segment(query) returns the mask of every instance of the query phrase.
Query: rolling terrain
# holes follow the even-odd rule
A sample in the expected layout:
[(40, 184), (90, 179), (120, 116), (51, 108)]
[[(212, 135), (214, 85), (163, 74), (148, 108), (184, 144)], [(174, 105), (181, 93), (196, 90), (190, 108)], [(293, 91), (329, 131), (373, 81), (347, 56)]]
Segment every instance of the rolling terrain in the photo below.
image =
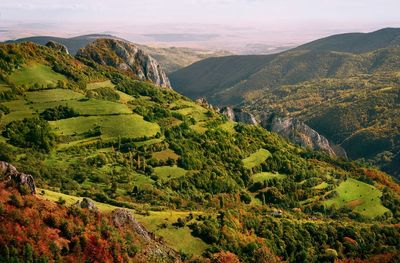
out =
[[(170, 73), (184, 67), (188, 66), (197, 61), (210, 57), (216, 57), (230, 55), (230, 53), (226, 51), (216, 51), (190, 48), (176, 47), (154, 47), (142, 45), (137, 45), (142, 50), (156, 59), (167, 73)], [(51, 36), (38, 36), (30, 37), (7, 41), (7, 43), (12, 43), (31, 42), (44, 45), (50, 41), (53, 41), (61, 44), (67, 47), (69, 51), (72, 55), (76, 55), (79, 50), (80, 49), (100, 38), (109, 38), (123, 40), (115, 36), (100, 34), (91, 34), (68, 38), (64, 38)]]
[(377, 165), (394, 176), (399, 177), (400, 165), (398, 161), (399, 150), (399, 87), (398, 78), (400, 70), (399, 58), (400, 52), (400, 29), (389, 28), (370, 33), (355, 33), (336, 35), (312, 42), (279, 54), (253, 57), (240, 56), (206, 59), (169, 75), (173, 89), (192, 98), (204, 97), (213, 105), (236, 105), (252, 113), (261, 121), (274, 114), (288, 118), (295, 118), (305, 123), (335, 144), (343, 147), (352, 159), (363, 158), (372, 164)]
[[(157, 262), (173, 256), (171, 261), (226, 262), (313, 262), (340, 260), (378, 260), (385, 262), (396, 261), (400, 253), (399, 243), (400, 187), (390, 176), (374, 168), (294, 145), (283, 138), (260, 127), (229, 121), (225, 116), (166, 87), (157, 86), (149, 79), (143, 80), (132, 71), (123, 70), (115, 62), (121, 59), (102, 41), (95, 41), (88, 48), (90, 56), (71, 56), (52, 48), (31, 43), (0, 44), (0, 159), (16, 166), (19, 171), (33, 175), (38, 188), (35, 196), (27, 195), (22, 187), (13, 188), (6, 183), (0, 184), (0, 216), (2, 220), (0, 244), (8, 249), (0, 250), (1, 259), (23, 260), (28, 257), (76, 261), (90, 257), (90, 251), (101, 251), (92, 256), (107, 255), (107, 262), (138, 260)], [(85, 197), (92, 199), (100, 214), (93, 213), (86, 208), (75, 209), (70, 206)], [(124, 212), (117, 212), (136, 227), (121, 225), (113, 219), (113, 210), (122, 208), (132, 214), (133, 219)], [(25, 230), (30, 222), (37, 227), (39, 235)], [(156, 236), (146, 241), (142, 235), (151, 231)], [(143, 66), (137, 58), (130, 64)], [(137, 234), (137, 221), (143, 226)], [(52, 220), (44, 215), (54, 213)], [(74, 240), (79, 240), (79, 250), (76, 246)], [(158, 249), (167, 253), (152, 253)], [(133, 51), (127, 55), (135, 59)], [(357, 189), (350, 194), (348, 189)]]

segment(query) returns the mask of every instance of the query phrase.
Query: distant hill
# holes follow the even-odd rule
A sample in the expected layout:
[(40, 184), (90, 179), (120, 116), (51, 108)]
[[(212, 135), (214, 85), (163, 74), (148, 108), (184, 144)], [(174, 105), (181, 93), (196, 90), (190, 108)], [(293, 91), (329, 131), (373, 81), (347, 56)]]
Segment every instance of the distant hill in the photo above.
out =
[[(152, 47), (144, 45), (136, 45), (156, 59), (162, 66), (164, 70), (168, 73), (178, 70), (200, 60), (210, 57), (216, 57), (230, 55), (232, 54), (226, 51), (219, 51), (198, 49), (181, 47)], [(109, 38), (123, 40), (115, 36), (104, 34), (90, 34), (69, 38), (63, 38), (51, 36), (38, 36), (22, 38), (15, 40), (6, 41), (6, 43), (12, 43), (31, 42), (44, 45), (50, 41), (53, 41), (65, 45), (71, 54), (75, 55), (79, 49), (84, 47), (93, 42), (99, 38)]]
[[(398, 98), (400, 88), (398, 81), (400, 70), (400, 29), (388, 28), (369, 33), (355, 33), (336, 35), (314, 41), (291, 50), (277, 54), (264, 56), (237, 56), (207, 59), (170, 74), (170, 81), (175, 90), (192, 98), (205, 97), (213, 104), (221, 106), (230, 105), (240, 105), (259, 116), (274, 112), (298, 118), (303, 121), (335, 143), (343, 146), (352, 158), (365, 158), (381, 166), (392, 167), (385, 170), (399, 177), (400, 165), (394, 156), (398, 156), (400, 129), (398, 108), (400, 104)], [(382, 156), (392, 156), (382, 165)]]

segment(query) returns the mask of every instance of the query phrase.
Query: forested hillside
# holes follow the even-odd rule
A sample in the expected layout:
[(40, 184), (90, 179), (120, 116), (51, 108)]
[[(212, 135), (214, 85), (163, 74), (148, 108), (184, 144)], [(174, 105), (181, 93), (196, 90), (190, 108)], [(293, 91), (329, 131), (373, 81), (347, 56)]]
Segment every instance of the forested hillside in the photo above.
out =
[[(230, 63), (226, 63), (227, 57), (201, 61), (170, 75), (172, 86), (178, 91), (193, 98), (205, 97), (214, 105), (238, 105), (247, 109), (261, 119), (273, 113), (288, 117), (295, 117), (304, 122), (334, 143), (343, 147), (353, 159), (363, 158), (395, 176), (399, 176), (400, 165), (398, 161), (399, 147), (399, 93), (400, 51), (399, 40), (400, 30), (389, 28), (366, 34), (351, 34), (337, 35), (315, 41), (276, 55), (258, 56), (261, 63), (250, 63), (252, 67), (238, 67), (248, 58), (239, 56), (230, 58)], [(232, 76), (241, 76), (233, 81)], [(246, 71), (246, 75), (240, 75), (242, 71)]]
[[(0, 95), (0, 158), (14, 165), (22, 172), (32, 174), (41, 190), (36, 197), (22, 197), (14, 190), (4, 187), (1, 193), (0, 217), (8, 224), (3, 227), (0, 241), (12, 251), (0, 250), (0, 256), (23, 259), (28, 254), (42, 255), (45, 249), (50, 248), (49, 258), (71, 255), (72, 262), (78, 258), (80, 252), (87, 256), (85, 248), (73, 250), (72, 241), (81, 237), (74, 229), (70, 237), (64, 238), (65, 227), (75, 225), (87, 239), (94, 234), (95, 249), (104, 248), (104, 253), (111, 253), (108, 261), (121, 262), (115, 255), (133, 258), (147, 255), (145, 246), (140, 240), (130, 241), (129, 232), (112, 227), (107, 214), (97, 217), (84, 210), (88, 220), (86, 225), (80, 215), (71, 214), (69, 206), (81, 197), (93, 198), (102, 213), (118, 207), (132, 210), (134, 218), (187, 261), (212, 262), (315, 262), (339, 260), (377, 260), (381, 262), (396, 262), (399, 258), (400, 186), (388, 175), (367, 165), (331, 157), (324, 153), (301, 148), (262, 128), (228, 121), (226, 117), (187, 98), (168, 88), (159, 87), (113, 67), (99, 64), (89, 58), (76, 58), (49, 48), (31, 43), (0, 45), (0, 70), (1, 74)], [(32, 213), (32, 221), (40, 232), (34, 239), (28, 232), (18, 241), (18, 233), (7, 229), (11, 221), (15, 223), (16, 229), (24, 229), (29, 225), (24, 219), (12, 220)], [(52, 212), (57, 218), (49, 220), (35, 212), (38, 206), (46, 213)], [(57, 232), (52, 243), (43, 231)], [(41, 247), (32, 243), (35, 238), (46, 243)], [(110, 243), (115, 249), (109, 252), (105, 246)]]

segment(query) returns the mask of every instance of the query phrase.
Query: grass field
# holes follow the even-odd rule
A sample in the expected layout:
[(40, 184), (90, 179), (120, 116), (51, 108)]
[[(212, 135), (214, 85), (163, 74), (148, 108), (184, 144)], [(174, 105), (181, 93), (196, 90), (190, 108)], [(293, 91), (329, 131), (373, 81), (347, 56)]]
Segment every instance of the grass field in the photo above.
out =
[(197, 132), (201, 134), (205, 133), (207, 130), (207, 128), (203, 126), (207, 123), (203, 122), (199, 122), (195, 124), (190, 126), (190, 128)]
[(95, 89), (98, 88), (106, 87), (110, 88), (114, 88), (114, 84), (109, 80), (105, 80), (107, 81), (95, 82), (89, 83), (86, 85), (86, 89), (89, 90)]
[(253, 182), (261, 182), (273, 179), (273, 178), (280, 179), (285, 179), (286, 177), (286, 175), (277, 173), (266, 172), (262, 172), (260, 173), (259, 173), (252, 175)]
[[(169, 211), (161, 211), (159, 212), (150, 212), (150, 215), (148, 216), (135, 215), (140, 222), (143, 223), (146, 228), (155, 233), (159, 236), (162, 236), (165, 242), (176, 250), (178, 251), (182, 251), (189, 254), (195, 255), (201, 255), (208, 246), (208, 245), (198, 238), (191, 236), (191, 230), (186, 226), (181, 228), (177, 228), (171, 225), (174, 223), (180, 218), (185, 219), (191, 212)], [(161, 228), (160, 225), (165, 224), (168, 226), (165, 228)], [(200, 213), (192, 212), (193, 216)]]
[(31, 64), (23, 67), (13, 72), (10, 76), (10, 80), (17, 85), (25, 85), (30, 86), (36, 83), (40, 85), (56, 84), (59, 80), (62, 81), (67, 81), (66, 77), (60, 74), (55, 72), (49, 67), (45, 65), (41, 64)]
[(32, 104), (31, 107), (35, 110), (41, 112), (47, 108), (51, 108), (55, 107), (59, 105), (63, 105), (71, 107), (81, 115), (100, 115), (123, 114), (129, 114), (133, 112), (127, 105), (119, 103), (109, 101), (93, 99), (89, 99), (87, 100), (73, 100), (57, 102), (39, 103)]
[(320, 183), (320, 184), (313, 187), (313, 189), (319, 190), (326, 189), (324, 188), (328, 187), (329, 184), (325, 182), (324, 182)]
[(49, 122), (57, 134), (62, 135), (69, 135), (82, 134), (97, 126), (101, 126), (102, 138), (105, 139), (120, 137), (129, 137), (134, 138), (146, 136), (154, 136), (161, 129), (157, 124), (148, 122), (143, 120), (143, 117), (135, 114), (123, 115), (101, 116), (78, 117)]
[(168, 160), (169, 158), (175, 160), (177, 160), (179, 157), (173, 150), (167, 149), (159, 152), (155, 152), (151, 155), (155, 158), (159, 160), (164, 161)]
[(179, 113), (186, 116), (189, 115), (193, 118), (198, 122), (203, 121), (208, 119), (206, 115), (207, 109), (204, 108), (199, 105), (195, 104), (197, 103), (182, 100), (178, 100), (174, 105), (175, 106), (184, 107), (175, 111)]
[(374, 217), (382, 215), (389, 210), (382, 205), (380, 198), (382, 196), (382, 192), (373, 186), (357, 180), (350, 178), (340, 184), (336, 189), (338, 196), (332, 199), (327, 200), (323, 203), (327, 206), (335, 205), (339, 207), (347, 206), (351, 208), (356, 212), (368, 217)]
[(248, 157), (244, 159), (243, 158), (243, 163), (245, 167), (245, 168), (250, 169), (261, 164), (262, 163), (271, 156), (271, 154), (268, 150), (264, 149), (259, 149), (258, 151), (252, 154)]
[(184, 169), (176, 166), (161, 166), (163, 167), (158, 167), (154, 168), (154, 171), (157, 176), (161, 179), (166, 180), (176, 178), (178, 178), (183, 176), (188, 172)]
[(14, 101), (5, 102), (1, 103), (4, 105), (8, 108), (10, 109), (10, 113), (4, 116), (0, 119), (0, 124), (6, 124), (12, 121), (19, 120), (32, 117), (34, 113), (26, 103), (24, 100), (12, 100)]
[(80, 93), (67, 89), (48, 89), (50, 90), (45, 90), (29, 92), (26, 93), (26, 100), (36, 103), (49, 102), (58, 101), (73, 100), (80, 99), (84, 98), (84, 95)]

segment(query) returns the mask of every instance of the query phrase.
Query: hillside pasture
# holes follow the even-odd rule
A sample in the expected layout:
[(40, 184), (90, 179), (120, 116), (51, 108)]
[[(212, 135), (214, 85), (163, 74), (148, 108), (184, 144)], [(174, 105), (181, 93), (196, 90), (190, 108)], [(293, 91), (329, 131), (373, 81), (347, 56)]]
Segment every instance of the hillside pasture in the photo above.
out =
[(122, 115), (100, 116), (78, 117), (55, 121), (51, 121), (50, 124), (58, 135), (73, 135), (82, 134), (100, 125), (102, 139), (110, 139), (118, 137), (125, 138), (123, 137), (135, 138), (147, 136), (149, 137), (154, 136), (159, 132), (160, 128), (157, 124), (148, 122), (143, 120), (143, 117), (135, 114), (129, 115)]
[(165, 180), (182, 177), (182, 176), (186, 175), (187, 171), (184, 169), (176, 166), (176, 165), (174, 166), (166, 166), (156, 167), (154, 168), (154, 172), (160, 179)]
[(59, 81), (67, 82), (67, 78), (63, 75), (53, 71), (50, 67), (42, 64), (33, 63), (33, 64), (26, 65), (16, 70), (10, 75), (10, 81), (19, 86), (24, 85), (29, 86), (33, 86), (34, 84), (45, 85), (50, 85), (48, 84), (55, 85)]
[(260, 172), (262, 173), (259, 173), (252, 175), (253, 182), (262, 182), (270, 180), (275, 178), (278, 179), (285, 179), (286, 177), (286, 175), (278, 173), (264, 172)]
[(389, 210), (382, 205), (380, 198), (382, 196), (382, 192), (378, 189), (373, 186), (357, 180), (350, 178), (340, 184), (335, 190), (339, 195), (334, 198), (324, 201), (324, 204), (329, 207), (333, 205), (340, 207), (346, 206), (351, 208), (352, 210), (361, 214), (368, 217), (374, 217), (382, 215)]
[(271, 155), (271, 154), (268, 150), (264, 149), (259, 149), (258, 151), (252, 154), (248, 157), (242, 160), (245, 168), (250, 169), (259, 165), (269, 158)]
[(173, 150), (167, 149), (162, 151), (156, 152), (155, 152), (151, 155), (155, 158), (162, 161), (167, 161), (169, 159), (177, 160), (179, 157)]
[(27, 92), (25, 97), (27, 101), (35, 103), (39, 103), (48, 102), (58, 101), (75, 100), (84, 98), (84, 95), (80, 93), (67, 89), (48, 89), (50, 90), (46, 90)]
[(72, 108), (81, 115), (89, 116), (104, 115), (129, 114), (133, 113), (127, 105), (109, 101), (94, 99), (86, 99), (84, 100), (74, 100), (54, 102), (40, 103), (35, 103), (30, 106), (35, 110), (41, 112), (48, 108), (58, 107), (59, 105), (68, 106)]

